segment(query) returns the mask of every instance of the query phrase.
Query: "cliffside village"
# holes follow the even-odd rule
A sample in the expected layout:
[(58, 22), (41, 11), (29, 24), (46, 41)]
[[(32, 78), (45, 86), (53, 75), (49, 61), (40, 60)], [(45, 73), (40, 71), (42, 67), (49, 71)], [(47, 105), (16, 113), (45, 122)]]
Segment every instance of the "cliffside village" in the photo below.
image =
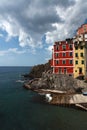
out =
[[(78, 28), (76, 34), (73, 38), (67, 39), (64, 41), (58, 41), (54, 43), (52, 53), (52, 58), (50, 61), (51, 66), (52, 68), (52, 72), (54, 73), (48, 73), (48, 71), (51, 72), (50, 69), (46, 72), (43, 70), (42, 76), (39, 78), (35, 78), (32, 80), (31, 80), (24, 84), (24, 87), (38, 93), (39, 94), (45, 96), (46, 102), (48, 102), (50, 104), (60, 105), (69, 106), (73, 106), (87, 111), (87, 83), (84, 81), (87, 81), (87, 29), (87, 24), (83, 24), (82, 26)], [(39, 65), (39, 69), (36, 69), (35, 74), (37, 76), (36, 74), (38, 74), (40, 70), (40, 66)], [(82, 79), (86, 79), (86, 80), (79, 80), (77, 79), (78, 77)], [(35, 68), (33, 68), (32, 73), (33, 73)], [(45, 67), (47, 65), (46, 63)], [(42, 67), (43, 69), (43, 66)]]
[(56, 74), (56, 73), (61, 74), (67, 74), (74, 77), (74, 78), (81, 77), (84, 79), (85, 78), (87, 78), (87, 24), (83, 24), (82, 26), (77, 29), (76, 34), (73, 38), (70, 38), (63, 41), (58, 41), (54, 43), (52, 53), (51, 67), (53, 68), (53, 73)]

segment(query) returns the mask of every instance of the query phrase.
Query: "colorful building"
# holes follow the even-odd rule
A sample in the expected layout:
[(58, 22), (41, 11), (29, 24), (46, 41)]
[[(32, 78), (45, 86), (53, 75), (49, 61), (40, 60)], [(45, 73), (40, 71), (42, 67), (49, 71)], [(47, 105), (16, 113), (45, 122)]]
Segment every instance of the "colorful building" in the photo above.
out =
[(87, 38), (86, 40), (87, 35), (86, 32), (85, 34), (81, 34), (76, 36), (76, 38), (75, 36), (73, 40), (74, 46), (74, 78), (79, 77), (77, 76), (82, 76), (87, 77), (86, 70), (87, 72)]
[(71, 39), (67, 39), (64, 41), (59, 41), (54, 43), (53, 47), (53, 51), (52, 56), (51, 65), (53, 69), (53, 73), (60, 74), (66, 74), (71, 75), (75, 78), (80, 77), (78, 76), (86, 77), (87, 79), (87, 24), (82, 25), (80, 28), (78, 28), (76, 36), (73, 36), (75, 37)]
[(65, 74), (73, 75), (74, 70), (73, 57), (73, 53), (74, 45), (72, 40), (70, 39), (68, 39), (64, 41), (55, 42), (55, 43), (53, 47), (53, 52), (52, 56), (53, 54), (52, 59), (51, 65), (53, 68), (53, 73), (64, 74)]
[(84, 25), (80, 25), (82, 26), (78, 28), (77, 31), (77, 35), (79, 35), (87, 33), (87, 24), (82, 24)]

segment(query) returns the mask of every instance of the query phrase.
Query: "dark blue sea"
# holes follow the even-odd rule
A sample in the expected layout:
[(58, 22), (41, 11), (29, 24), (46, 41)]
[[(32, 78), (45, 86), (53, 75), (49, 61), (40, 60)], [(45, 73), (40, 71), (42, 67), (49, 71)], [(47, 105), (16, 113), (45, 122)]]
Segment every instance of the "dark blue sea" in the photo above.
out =
[(21, 82), (16, 82), (24, 79), (21, 76), (21, 75), (29, 72), (31, 68), (29, 67), (0, 67), (0, 130), (87, 130), (87, 112), (71, 108), (67, 108), (49, 105), (42, 102), (41, 101), (40, 97), (35, 93), (28, 90), (25, 90), (23, 87), (23, 83)]

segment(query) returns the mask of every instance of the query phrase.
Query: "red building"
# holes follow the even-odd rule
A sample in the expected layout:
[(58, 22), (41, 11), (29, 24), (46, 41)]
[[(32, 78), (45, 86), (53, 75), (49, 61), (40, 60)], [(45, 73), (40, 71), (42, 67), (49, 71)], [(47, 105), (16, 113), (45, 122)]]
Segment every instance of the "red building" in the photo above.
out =
[(74, 45), (72, 40), (70, 39), (65, 40), (67, 41), (63, 41), (55, 42), (53, 47), (53, 51), (51, 65), (53, 68), (53, 73), (63, 74), (67, 74), (72, 75), (74, 70), (73, 57), (73, 53)]
[(87, 33), (87, 24), (83, 24), (82, 26), (81, 24), (81, 28), (80, 26), (77, 31), (77, 35), (79, 35)]

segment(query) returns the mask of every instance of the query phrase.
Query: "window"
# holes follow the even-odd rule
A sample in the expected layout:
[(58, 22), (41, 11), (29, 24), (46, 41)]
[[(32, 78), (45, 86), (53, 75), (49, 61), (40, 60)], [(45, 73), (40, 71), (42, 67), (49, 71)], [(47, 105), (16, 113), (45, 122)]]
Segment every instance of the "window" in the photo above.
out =
[(86, 26), (84, 26), (84, 33), (86, 30)]
[(68, 54), (71, 56), (73, 56), (73, 53), (71, 52)]
[(73, 64), (73, 60), (70, 60), (70, 64)]
[(66, 45), (63, 45), (62, 48), (64, 50), (66, 50)]
[(60, 54), (56, 53), (56, 57), (60, 56), (58, 55)]
[(78, 46), (76, 46), (75, 49), (78, 50)]
[(82, 68), (79, 68), (79, 74), (82, 74)]
[(76, 59), (75, 64), (78, 64), (78, 61)]
[(63, 57), (67, 56), (66, 55), (66, 53), (62, 53)]
[(80, 56), (83, 57), (83, 53), (80, 53)]
[(64, 64), (66, 64), (66, 61), (64, 60), (61, 62)]
[(83, 63), (81, 64), (84, 64), (84, 60), (80, 61)]
[(80, 49), (83, 49), (83, 46), (81, 46)]
[(71, 43), (69, 46), (70, 49), (73, 49), (73, 47)]
[(75, 53), (75, 57), (78, 57), (78, 53)]
[(59, 46), (57, 44), (56, 48), (57, 52), (59, 50)]
[(56, 65), (60, 64), (59, 63), (58, 59), (57, 61), (56, 59)]

